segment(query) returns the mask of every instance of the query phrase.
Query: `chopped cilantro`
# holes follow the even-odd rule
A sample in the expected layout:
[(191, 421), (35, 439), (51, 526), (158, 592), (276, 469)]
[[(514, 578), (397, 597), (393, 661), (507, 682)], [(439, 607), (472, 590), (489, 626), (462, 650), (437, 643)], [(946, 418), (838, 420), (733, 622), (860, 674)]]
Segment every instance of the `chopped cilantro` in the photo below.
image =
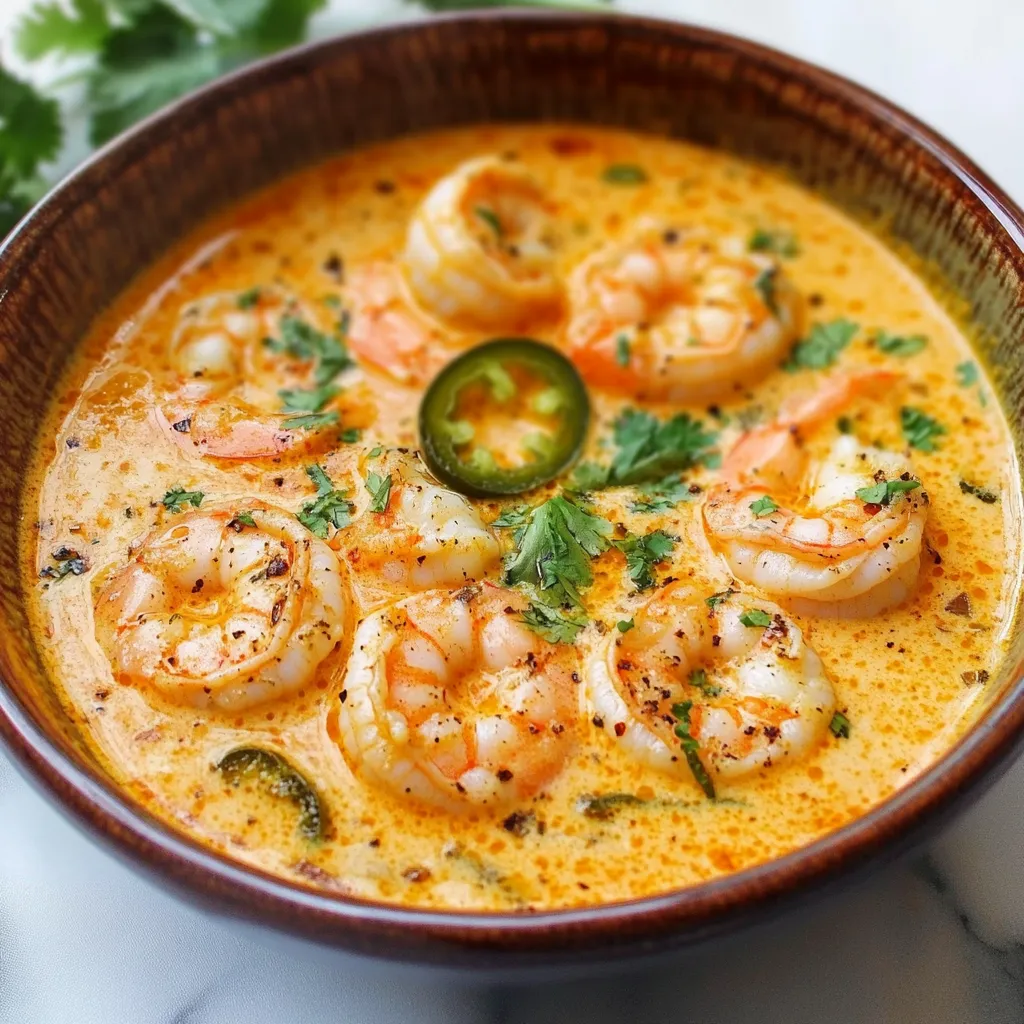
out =
[(855, 490), (856, 497), (866, 503), (875, 505), (888, 506), (894, 496), (911, 491), (921, 486), (920, 481), (909, 479), (896, 479), (892, 480), (884, 480), (870, 486)]
[(702, 668), (696, 668), (691, 672), (689, 681), (690, 685), (698, 689), (706, 696), (710, 698), (718, 697), (723, 690), (720, 686), (708, 682), (706, 670)]
[(772, 621), (771, 615), (763, 609), (752, 608), (744, 612), (740, 616), (740, 622), (747, 627), (766, 627), (770, 625)]
[(338, 423), (339, 415), (335, 410), (325, 412), (304, 414), (290, 417), (282, 421), (281, 427), (285, 430), (318, 430)]
[(635, 622), (633, 617), (627, 620), (620, 620), (616, 623), (616, 627), (619, 632), (624, 634), (635, 627)]
[(773, 253), (789, 258), (799, 255), (800, 250), (795, 236), (792, 232), (784, 230), (772, 230), (756, 228), (748, 240), (748, 247), (749, 251)]
[(836, 426), (840, 433), (845, 434), (851, 434), (853, 431), (853, 420), (848, 416), (839, 416), (836, 422)]
[(330, 384), (340, 373), (354, 364), (343, 339), (344, 321), (339, 326), (338, 333), (326, 334), (297, 316), (287, 315), (281, 318), (279, 328), (280, 338), (265, 338), (263, 343), (273, 351), (283, 353), (294, 359), (306, 361), (315, 361), (314, 378), (317, 385)]
[(626, 557), (628, 575), (639, 591), (654, 586), (653, 567), (664, 561), (671, 553), (678, 538), (672, 536), (662, 530), (655, 530), (643, 536), (628, 534), (624, 539), (612, 541), (613, 546), (619, 549)]
[(505, 509), (490, 525), (495, 528), (511, 528), (518, 529), (526, 524), (529, 520), (531, 511), (530, 506), (522, 504)]
[(359, 441), (363, 431), (359, 428), (347, 428), (339, 433), (339, 440), (344, 443), (355, 443)]
[(769, 267), (760, 272), (754, 281), (753, 286), (760, 296), (765, 306), (772, 314), (777, 316), (779, 311), (776, 299), (775, 287), (777, 268)]
[(162, 499), (162, 503), (169, 512), (174, 514), (181, 513), (186, 505), (190, 504), (195, 508), (199, 508), (204, 498), (204, 491), (189, 491), (179, 488), (171, 488)]
[(302, 412), (318, 412), (332, 399), (340, 393), (339, 387), (328, 384), (311, 389), (304, 389), (296, 388), (279, 390), (278, 394), (284, 403), (283, 411), (287, 413)]
[(616, 339), (616, 361), (618, 365), (624, 368), (629, 366), (631, 355), (631, 345), (629, 337), (624, 334), (619, 334)]
[(375, 445), (369, 452), (367, 456), (369, 458), (376, 458), (380, 456), (384, 451), (384, 446), (380, 445)]
[(231, 521), (228, 525), (237, 524), (253, 528), (256, 528), (256, 522), (251, 511), (236, 512)]
[(906, 406), (900, 409), (901, 426), (905, 439), (910, 447), (926, 452), (933, 452), (938, 448), (935, 438), (947, 432), (945, 427), (919, 409)]
[(608, 548), (612, 525), (602, 518), (587, 512), (566, 498), (560, 496), (549, 499), (533, 509), (524, 525), (519, 527), (514, 537), (515, 549), (506, 559), (505, 582), (511, 584), (524, 584), (537, 587), (546, 598), (546, 603), (581, 606), (580, 589), (589, 585), (593, 578), (589, 561)]
[(580, 612), (568, 612), (537, 602), (532, 602), (522, 615), (522, 621), (526, 626), (551, 643), (562, 643), (569, 644), (575, 642), (578, 633), (588, 622), (586, 615)]
[(843, 713), (836, 711), (829, 724), (829, 728), (835, 738), (849, 738), (851, 727), (849, 720)]
[(497, 239), (501, 239), (504, 233), (502, 224), (498, 216), (492, 209), (482, 206), (476, 206), (474, 210), (475, 215), (487, 225), (493, 232)]
[(957, 383), (962, 387), (970, 387), (979, 381), (979, 371), (976, 363), (972, 361), (965, 361), (956, 366)]
[(691, 772), (708, 799), (715, 799), (715, 790), (709, 774), (699, 754), (699, 743), (692, 735), (690, 729), (690, 715), (693, 704), (691, 700), (672, 705), (672, 716), (678, 721), (674, 729), (676, 736), (680, 739), (682, 748)]
[(390, 499), (392, 484), (391, 473), (383, 477), (376, 473), (371, 473), (366, 477), (365, 486), (371, 497), (370, 510), (375, 513), (383, 513), (387, 509)]
[(324, 470), (317, 464), (306, 466), (305, 471), (316, 488), (316, 499), (304, 505), (296, 517), (304, 526), (317, 536), (323, 539), (328, 538), (330, 526), (340, 529), (350, 525), (353, 505), (345, 498), (345, 492), (337, 490)]
[(825, 324), (819, 323), (812, 325), (809, 335), (795, 344), (782, 368), (789, 372), (805, 369), (817, 370), (829, 368), (836, 362), (840, 352), (848, 346), (859, 329), (859, 325), (846, 319), (838, 319)]
[(903, 357), (910, 357), (922, 351), (928, 345), (928, 338), (923, 335), (917, 335), (903, 336), (892, 334), (884, 330), (879, 330), (874, 339), (876, 347), (883, 353)]
[(705, 599), (706, 605), (713, 610), (720, 604), (726, 601), (738, 592), (728, 589), (724, 591), (716, 593)]
[(612, 164), (605, 168), (601, 176), (604, 182), (619, 185), (638, 185), (648, 182), (648, 176), (645, 170), (637, 164)]
[(677, 477), (670, 475), (659, 481), (655, 481), (642, 487), (640, 497), (629, 504), (629, 511), (635, 513), (655, 513), (674, 509), (679, 501), (693, 501), (700, 490), (691, 491), (690, 486)]
[(767, 494), (750, 503), (749, 507), (756, 518), (759, 518), (770, 515), (779, 509), (780, 506)]
[(237, 298), (237, 305), (239, 309), (246, 310), (250, 309), (256, 305), (259, 301), (261, 293), (261, 289), (257, 286), (246, 290), (239, 294)]
[(962, 493), (973, 495), (985, 504), (993, 504), (999, 501), (999, 493), (961, 479), (959, 482), (959, 486)]

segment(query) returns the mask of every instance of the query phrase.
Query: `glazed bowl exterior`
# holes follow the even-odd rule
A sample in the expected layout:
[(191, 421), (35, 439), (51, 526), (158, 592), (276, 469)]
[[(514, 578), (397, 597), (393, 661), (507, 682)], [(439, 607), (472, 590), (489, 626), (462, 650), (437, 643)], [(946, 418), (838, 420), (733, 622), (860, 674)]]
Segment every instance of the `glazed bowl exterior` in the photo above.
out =
[(339, 151), (413, 132), (481, 122), (557, 121), (626, 127), (719, 147), (778, 168), (882, 233), (921, 269), (968, 323), (1016, 431), (1024, 404), (1024, 351), (1021, 346), (1024, 217), (1019, 209), (962, 154), (927, 128), (878, 97), (817, 68), (748, 42), (688, 26), (628, 17), (504, 12), (430, 19), (310, 45), (252, 66), (169, 107), (105, 148), (47, 197), (0, 248), (0, 412), (4, 453), (0, 475), (0, 737), (27, 775), (66, 812), (128, 861), (201, 906), (342, 949), (395, 960), (503, 969), (603, 960), (695, 942), (751, 922), (904, 851), (999, 774), (1024, 733), (1023, 639), (1018, 628), (979, 722), (942, 759), (886, 802), (826, 838), (769, 863), (697, 886), (626, 903), (530, 914), (441, 912), (406, 909), (316, 891), (234, 863), (152, 817), (102, 770), (58, 700), (28, 627), (25, 592), (36, 583), (23, 575), (18, 551), (32, 541), (32, 510), (21, 507), (21, 491), (49, 396), (90, 323), (136, 275), (202, 219), (240, 196)]

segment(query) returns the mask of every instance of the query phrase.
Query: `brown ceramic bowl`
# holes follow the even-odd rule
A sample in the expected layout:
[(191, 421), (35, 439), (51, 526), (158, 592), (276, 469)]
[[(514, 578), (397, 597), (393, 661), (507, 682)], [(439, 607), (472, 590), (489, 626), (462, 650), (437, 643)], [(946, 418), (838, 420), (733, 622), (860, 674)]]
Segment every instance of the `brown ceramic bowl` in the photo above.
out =
[(826, 838), (775, 861), (710, 883), (628, 903), (537, 914), (444, 913), (410, 910), (319, 893), (232, 863), (147, 814), (95, 762), (54, 696), (27, 625), (18, 546), (31, 542), (31, 509), (24, 520), (18, 495), (48, 395), (90, 321), (147, 265), (193, 225), (238, 196), (339, 150), (413, 131), (473, 122), (552, 119), (627, 126), (717, 146), (782, 168), (862, 221), (881, 225), (969, 315), (982, 357), (994, 368), (1001, 399), (1017, 421), (1024, 397), (1024, 351), (1018, 343), (1024, 307), (1024, 215), (976, 166), (935, 133), (875, 95), (805, 63), (741, 40), (687, 26), (611, 15), (552, 16), (506, 13), (433, 19), (311, 45), (246, 69), (170, 107), (104, 149), (49, 196), (0, 250), (0, 419), (4, 449), (0, 522), (0, 734), (26, 773), (66, 811), (135, 866), (206, 907), (342, 948), (407, 961), (500, 967), (597, 959), (692, 942), (740, 925), (903, 851), (1001, 771), (1024, 732), (1023, 636), (1018, 629), (1003, 674), (991, 683), (989, 704), (977, 725), (941, 760), (887, 802)]

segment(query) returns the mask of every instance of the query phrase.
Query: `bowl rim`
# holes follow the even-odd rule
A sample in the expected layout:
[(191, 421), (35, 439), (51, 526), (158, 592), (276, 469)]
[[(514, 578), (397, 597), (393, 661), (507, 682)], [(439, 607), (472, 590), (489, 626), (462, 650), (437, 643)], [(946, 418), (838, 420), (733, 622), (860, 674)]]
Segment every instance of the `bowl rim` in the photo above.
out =
[[(217, 853), (132, 803), (112, 779), (74, 763), (0, 677), (0, 738), (30, 782), (136, 868), (143, 866), (180, 892), (269, 927), (378, 955), (424, 962), (439, 955), (450, 963), (461, 951), (533, 954), (571, 948), (579, 952), (657, 938), (687, 943), (736, 924), (757, 912), (821, 890), (893, 858), (951, 814), (957, 804), (997, 779), (1024, 736), (1024, 678), (1009, 682), (1002, 697), (945, 754), (896, 793), (842, 827), (773, 860), (689, 887), (618, 902), (532, 912), (435, 910), (409, 907), (319, 891)], [(960, 187), (982, 204), (1019, 253), (1024, 252), (1024, 211), (962, 151), (922, 121), (872, 91), (808, 61), (742, 37), (685, 22), (618, 13), (493, 9), (422, 16), (311, 41), (239, 68), (170, 103), (100, 147), (52, 188), (0, 244), (0, 275), (75, 207), (63, 201), (75, 186), (89, 185), (148, 140), (232, 96), (291, 72), (311, 57), (339, 48), (358, 48), (366, 40), (419, 32), (438, 24), (507, 21), (612, 29), (623, 22), (695, 45), (716, 48), (771, 67), (785, 80), (806, 82), (815, 92), (838, 98), (926, 152), (959, 182)], [(347, 931), (363, 928), (367, 936), (355, 944)], [(629, 921), (628, 934), (618, 928)]]

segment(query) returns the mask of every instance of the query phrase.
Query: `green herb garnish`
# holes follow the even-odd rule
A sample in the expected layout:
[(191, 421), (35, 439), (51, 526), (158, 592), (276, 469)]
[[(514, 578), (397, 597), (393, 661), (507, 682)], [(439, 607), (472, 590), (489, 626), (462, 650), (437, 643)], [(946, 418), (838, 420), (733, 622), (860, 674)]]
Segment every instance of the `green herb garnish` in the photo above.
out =
[(843, 713), (836, 711), (830, 722), (829, 727), (832, 734), (837, 738), (849, 738), (851, 726), (847, 717)]
[(910, 447), (926, 452), (934, 452), (938, 446), (935, 439), (947, 432), (945, 427), (919, 409), (911, 407), (904, 407), (900, 409), (901, 426), (905, 439)]
[(709, 774), (699, 754), (700, 747), (698, 742), (692, 735), (690, 731), (690, 715), (693, 704), (691, 700), (672, 705), (671, 713), (677, 721), (674, 731), (676, 736), (680, 739), (682, 748), (688, 764), (693, 775), (708, 799), (715, 799), (715, 790)]
[(910, 357), (922, 351), (928, 345), (928, 338), (923, 335), (917, 335), (903, 336), (892, 334), (884, 330), (879, 330), (874, 340), (876, 346), (882, 353), (904, 357)]
[(616, 623), (616, 627), (619, 632), (624, 634), (635, 627), (635, 622), (633, 617), (627, 620), (620, 620)]
[(257, 286), (246, 290), (240, 293), (237, 298), (237, 305), (239, 309), (246, 310), (253, 308), (259, 301), (261, 293), (261, 289)]
[(166, 509), (171, 513), (177, 514), (183, 511), (185, 505), (191, 505), (195, 508), (199, 508), (204, 498), (204, 491), (189, 491), (179, 488), (171, 488), (161, 500)]
[(817, 323), (813, 325), (808, 336), (795, 344), (787, 360), (783, 365), (783, 369), (789, 372), (805, 369), (816, 370), (825, 369), (834, 365), (841, 351), (848, 346), (859, 329), (859, 325), (846, 319), (838, 319), (825, 324)]
[(273, 351), (282, 353), (294, 359), (306, 361), (315, 361), (314, 376), (315, 383), (320, 386), (329, 385), (343, 370), (355, 365), (342, 338), (344, 321), (339, 324), (339, 333), (331, 334), (324, 333), (309, 323), (296, 316), (287, 315), (281, 317), (278, 338), (265, 338), (262, 343)]
[(856, 497), (868, 504), (884, 506), (888, 506), (894, 496), (911, 491), (921, 486), (920, 481), (909, 479), (884, 480), (870, 486), (855, 490)]
[(631, 355), (631, 345), (629, 337), (624, 334), (619, 334), (616, 339), (616, 361), (618, 365), (624, 368), (629, 366)]
[(784, 230), (769, 230), (757, 227), (751, 235), (748, 241), (748, 247), (749, 251), (772, 253), (788, 258), (796, 257), (800, 252), (796, 237), (792, 232)]
[(580, 612), (568, 612), (562, 609), (554, 608), (539, 602), (532, 602), (520, 618), (526, 626), (551, 643), (574, 643), (579, 632), (587, 623), (587, 616)]
[(959, 482), (959, 486), (962, 493), (972, 495), (976, 497), (984, 503), (993, 504), (999, 501), (999, 493), (961, 479)]
[(478, 218), (484, 222), (493, 232), (496, 238), (500, 240), (503, 236), (503, 226), (497, 214), (489, 208), (481, 206), (474, 207), (474, 212)]
[(705, 599), (706, 605), (713, 610), (736, 594), (737, 592), (730, 589), (716, 593)]
[(779, 311), (776, 299), (775, 287), (777, 268), (770, 267), (761, 271), (753, 282), (753, 286), (760, 296), (764, 304), (772, 314), (777, 316)]
[(365, 486), (371, 497), (370, 510), (375, 513), (383, 513), (387, 509), (390, 499), (392, 484), (391, 474), (382, 477), (376, 473), (371, 473), (366, 477)]
[(619, 185), (638, 185), (648, 182), (648, 175), (642, 167), (634, 164), (614, 164), (607, 167), (601, 175), (603, 182)]
[(619, 549), (626, 557), (628, 575), (639, 591), (654, 586), (653, 567), (664, 561), (671, 553), (678, 538), (670, 535), (662, 530), (656, 530), (643, 536), (628, 534), (624, 539), (612, 541), (613, 546)]
[(347, 500), (345, 492), (336, 489), (324, 470), (316, 464), (305, 467), (305, 472), (316, 487), (316, 499), (304, 505), (295, 518), (315, 535), (323, 539), (328, 538), (330, 527), (341, 529), (351, 524), (352, 503)]
[(780, 506), (767, 494), (750, 503), (749, 507), (753, 513), (755, 517), (759, 518), (770, 515), (774, 512), (778, 510)]
[(740, 620), (741, 624), (747, 627), (767, 627), (771, 625), (772, 619), (771, 615), (766, 611), (762, 609), (755, 608), (744, 611), (740, 616)]
[(979, 371), (977, 365), (972, 361), (966, 361), (959, 364), (955, 367), (957, 378), (957, 383), (962, 387), (970, 387), (977, 383), (979, 379)]

